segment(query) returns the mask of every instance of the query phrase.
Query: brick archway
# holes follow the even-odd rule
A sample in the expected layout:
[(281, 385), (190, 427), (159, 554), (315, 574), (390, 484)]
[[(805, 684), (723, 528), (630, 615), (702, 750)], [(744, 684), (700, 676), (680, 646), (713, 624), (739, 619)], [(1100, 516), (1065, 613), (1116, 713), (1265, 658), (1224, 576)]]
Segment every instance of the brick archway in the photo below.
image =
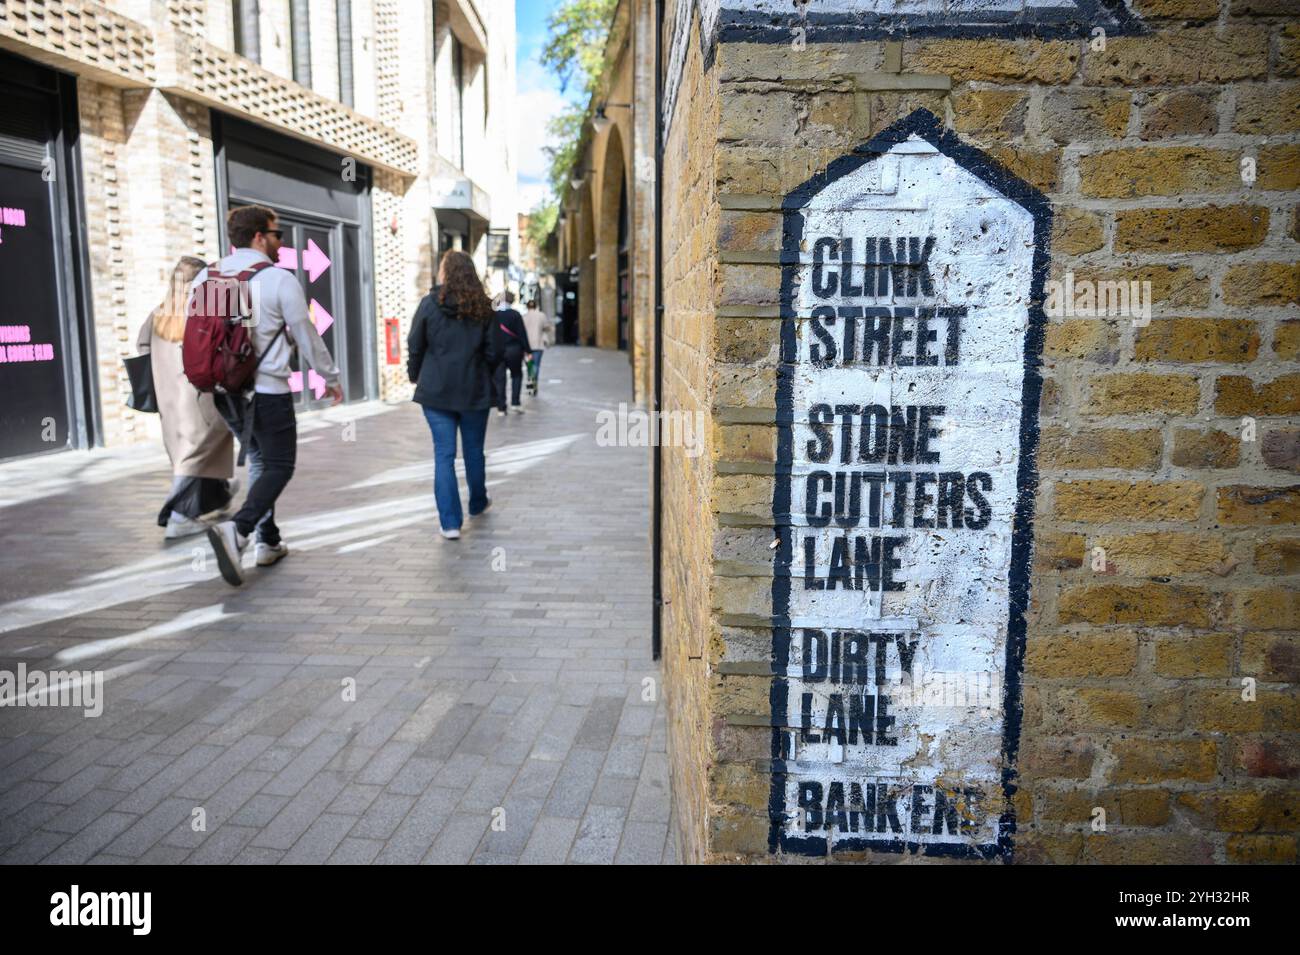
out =
[[(602, 159), (599, 192), (597, 201), (596, 252), (596, 343), (599, 347), (618, 348), (620, 344), (619, 316), (620, 312), (620, 282), (626, 282), (630, 291), (630, 270), (620, 270), (621, 244), (626, 244), (630, 233), (626, 153), (618, 126), (614, 125), (609, 130)], [(631, 339), (630, 325), (622, 339)]]

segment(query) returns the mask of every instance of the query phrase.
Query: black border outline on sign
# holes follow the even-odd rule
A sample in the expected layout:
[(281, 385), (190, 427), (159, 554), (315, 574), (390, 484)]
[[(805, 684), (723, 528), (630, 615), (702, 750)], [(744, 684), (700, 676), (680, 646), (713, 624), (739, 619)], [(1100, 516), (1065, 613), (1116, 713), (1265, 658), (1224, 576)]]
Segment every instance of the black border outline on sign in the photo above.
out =
[[(1045, 328), (1044, 293), (1050, 262), (1051, 205), (1045, 196), (980, 150), (963, 142), (927, 110), (918, 109), (794, 189), (783, 199), (780, 360), (777, 375), (777, 462), (772, 514), (789, 515), (793, 456), (793, 376), (797, 368), (794, 295), (804, 224), (803, 208), (822, 190), (916, 134), (1001, 195), (1030, 211), (1034, 225), (1034, 246), (1027, 328), (1025, 333), (1019, 456), (1009, 583), (1009, 613), (1003, 700), (1002, 784), (1005, 801), (997, 844), (942, 844), (895, 840), (841, 839), (834, 844), (838, 851), (878, 851), (978, 859), (1010, 859), (1015, 826), (1012, 799), (1018, 787), (1016, 770), (1022, 712), (1021, 689), (1037, 475), (1038, 417), (1042, 386), (1040, 363)], [(778, 544), (773, 564), (772, 601), (772, 686), (770, 691), (772, 784), (769, 799), (769, 851), (818, 856), (830, 855), (829, 837), (790, 836), (786, 833), (784, 728), (788, 725), (789, 685), (780, 661), (788, 660), (791, 628), (789, 609), (793, 536), (789, 522), (778, 526)]]
[(1075, 9), (1035, 8), (1012, 12), (978, 11), (944, 14), (872, 13), (867, 11), (807, 14), (803, 16), (727, 7), (724, 0), (715, 37), (707, 44), (706, 63), (712, 63), (712, 47), (717, 42), (790, 43), (792, 28), (805, 26), (807, 43), (830, 43), (917, 37), (962, 38), (1024, 38), (1057, 39), (1088, 38), (1093, 28), (1102, 27), (1109, 36), (1143, 35), (1150, 32), (1140, 17), (1132, 13), (1122, 0), (1073, 0)]

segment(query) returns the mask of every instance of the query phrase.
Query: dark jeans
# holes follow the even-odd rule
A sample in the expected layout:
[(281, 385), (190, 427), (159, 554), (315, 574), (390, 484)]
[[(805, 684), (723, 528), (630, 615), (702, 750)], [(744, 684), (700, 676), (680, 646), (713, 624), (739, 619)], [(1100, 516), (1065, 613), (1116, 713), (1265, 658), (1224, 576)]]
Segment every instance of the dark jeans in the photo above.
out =
[(457, 434), (459, 430), (465, 466), (465, 474), (470, 493), (469, 508), (471, 517), (482, 511), (487, 505), (484, 445), (489, 409), (466, 411), (446, 411), (422, 407), (431, 432), (434, 445), (435, 470), (434, 493), (442, 530), (460, 529), (463, 521), (459, 489), (455, 472)]
[(278, 498), (293, 475), (296, 462), (296, 420), (293, 394), (255, 394), (251, 404), (236, 400), (237, 415), (231, 414), (224, 399), (218, 399), (217, 404), (228, 424), (237, 435), (242, 435), (244, 424), (242, 415), (251, 412), (254, 416), (250, 443), (247, 451), (250, 487), (243, 505), (233, 518), (240, 535), (250, 536), (256, 528), (258, 541), (274, 546), (280, 543), (280, 533), (274, 519), (274, 508)]
[(506, 373), (508, 368), (511, 376), (511, 404), (519, 407), (523, 378), (522, 362), (523, 354), (521, 349), (513, 349), (506, 352), (505, 357), (496, 365), (493, 375), (493, 384), (494, 398), (497, 408), (502, 411), (506, 411)]
[(538, 391), (540, 386), (540, 366), (544, 352), (542, 349), (535, 349), (530, 353), (533, 359), (534, 391)]

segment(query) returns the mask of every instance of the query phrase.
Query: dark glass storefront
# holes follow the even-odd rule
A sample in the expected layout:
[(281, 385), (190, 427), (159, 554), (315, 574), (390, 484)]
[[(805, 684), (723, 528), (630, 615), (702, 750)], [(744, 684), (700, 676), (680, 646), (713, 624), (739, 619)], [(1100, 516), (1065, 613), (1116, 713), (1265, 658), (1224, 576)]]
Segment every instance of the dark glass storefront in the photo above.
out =
[(93, 377), (84, 373), (90, 342), (90, 309), (84, 297), (83, 219), (80, 213), (79, 172), (76, 163), (76, 121), (75, 80), (19, 58), (0, 53), (0, 203), (0, 459), (85, 446), (92, 440), (95, 425), (87, 410), (95, 408)]
[[(228, 209), (254, 202), (277, 210), (284, 234), (279, 266), (294, 271), (302, 284), (315, 323), (341, 371), (346, 401), (378, 397), (373, 307), (373, 258), (371, 253), (370, 170), (355, 161), (216, 113), (212, 114), (221, 208)], [(322, 405), (323, 380), (311, 368), (299, 368), (295, 357), (295, 377), (291, 381), (303, 410)], [(224, 216), (222, 248), (229, 250), (224, 234)]]

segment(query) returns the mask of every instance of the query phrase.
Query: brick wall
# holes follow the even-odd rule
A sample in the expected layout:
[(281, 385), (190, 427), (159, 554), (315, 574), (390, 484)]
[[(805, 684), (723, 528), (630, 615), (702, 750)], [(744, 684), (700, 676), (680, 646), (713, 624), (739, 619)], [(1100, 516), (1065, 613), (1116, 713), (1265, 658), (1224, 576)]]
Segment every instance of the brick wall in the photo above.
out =
[[(1034, 551), (1026, 648), (1014, 859), (1059, 862), (1295, 861), (1300, 799), (1297, 778), (1300, 477), (1300, 340), (1297, 199), (1300, 173), (1300, 27), (1283, 4), (1249, 0), (1137, 1), (1150, 35), (1109, 38), (1101, 50), (1082, 40), (910, 39), (899, 48), (879, 42), (787, 46), (722, 42), (709, 73), (688, 61), (666, 165), (666, 395), (701, 400), (714, 411), (710, 469), (666, 457), (666, 647), (679, 818), (689, 857), (768, 859), (770, 632), (754, 624), (769, 609), (772, 491), (782, 196), (901, 117), (922, 106), (1048, 196), (1054, 212), (1051, 278), (1151, 281), (1152, 320), (1052, 317), (1046, 334)], [(714, 517), (710, 601), (693, 527)], [(691, 151), (715, 152), (706, 182), (691, 179)], [(1244, 677), (1256, 680), (1254, 702), (1242, 700)], [(711, 300), (715, 307), (691, 314), (684, 303)], [(1092, 828), (1097, 806), (1106, 810), (1106, 831)]]
[(172, 267), (183, 254), (209, 258), (218, 255), (214, 168), (208, 108), (153, 90), (124, 90), (84, 80), (78, 86), (93, 309), (104, 443), (111, 446), (156, 437), (156, 416), (136, 413), (124, 406), (130, 390), (122, 359), (136, 352), (136, 335), (150, 312), (164, 298)]
[[(714, 645), (710, 577), (713, 497), (724, 493), (715, 483), (707, 439), (705, 454), (691, 458), (681, 448), (663, 447), (663, 659), (670, 739), (671, 771), (678, 826), (687, 860), (698, 861), (713, 838), (709, 825), (728, 825), (709, 813), (708, 792), (714, 745), (714, 693), (710, 649)], [(714, 328), (713, 306), (717, 252), (718, 204), (714, 177), (719, 100), (715, 73), (704, 72), (697, 41), (686, 63), (680, 103), (664, 151), (664, 203), (663, 234), (664, 306), (662, 411), (710, 414), (717, 383), (711, 363)]]

